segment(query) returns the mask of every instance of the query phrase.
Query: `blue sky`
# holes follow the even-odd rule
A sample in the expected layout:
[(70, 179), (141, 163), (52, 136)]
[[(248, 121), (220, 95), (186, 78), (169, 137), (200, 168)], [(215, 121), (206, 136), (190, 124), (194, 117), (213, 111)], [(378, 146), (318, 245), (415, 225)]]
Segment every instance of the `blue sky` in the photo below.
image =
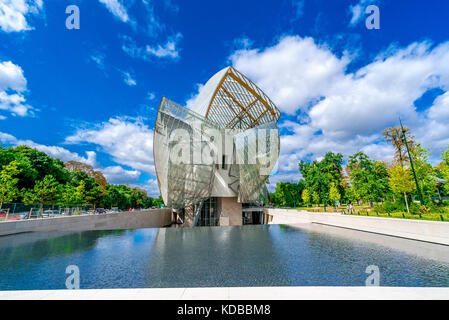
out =
[[(86, 162), (103, 171), (110, 182), (138, 185), (153, 195), (158, 194), (153, 165), (152, 134), (158, 103), (163, 95), (184, 105), (194, 98), (202, 84), (223, 67), (233, 65), (257, 84), (268, 94), (281, 110), (281, 154), (278, 171), (270, 180), (273, 186), (277, 181), (298, 181), (298, 160), (315, 160), (331, 150), (348, 156), (360, 150), (379, 160), (391, 160), (393, 150), (381, 138), (381, 129), (396, 124), (400, 115), (421, 143), (432, 150), (432, 161), (437, 163), (440, 152), (449, 144), (449, 21), (449, 2), (442, 0), (415, 1), (359, 0), (326, 1), (321, 0), (246, 1), (112, 0), (0, 0), (0, 142), (6, 146), (26, 144), (66, 161), (73, 159)], [(380, 30), (367, 30), (365, 8), (372, 3), (380, 8)], [(80, 8), (80, 30), (65, 28), (66, 7), (73, 4)]]

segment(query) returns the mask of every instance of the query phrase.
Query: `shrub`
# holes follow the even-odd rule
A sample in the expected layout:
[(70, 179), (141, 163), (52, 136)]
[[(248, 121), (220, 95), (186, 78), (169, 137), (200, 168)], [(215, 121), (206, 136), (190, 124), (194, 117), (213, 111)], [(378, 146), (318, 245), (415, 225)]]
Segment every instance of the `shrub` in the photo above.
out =
[(403, 212), (407, 211), (406, 206), (404, 202), (399, 200), (394, 201), (396, 202), (386, 201), (384, 204), (384, 208), (386, 212), (391, 212), (389, 213), (396, 212)]
[(432, 203), (427, 206), (429, 210), (429, 214), (430, 212), (442, 214), (446, 213), (446, 208), (438, 205), (436, 203)]
[[(395, 212), (407, 212), (407, 207), (404, 200), (400, 199), (397, 200), (393, 202), (389, 201), (386, 201), (383, 205), (384, 212), (394, 213)], [(412, 202), (410, 204), (409, 202), (409, 207), (410, 213), (414, 214), (418, 214), (419, 210), (419, 207), (416, 203)]]
[(418, 212), (421, 215), (425, 215), (430, 213), (431, 211), (432, 210), (428, 207), (424, 206), (420, 206)]

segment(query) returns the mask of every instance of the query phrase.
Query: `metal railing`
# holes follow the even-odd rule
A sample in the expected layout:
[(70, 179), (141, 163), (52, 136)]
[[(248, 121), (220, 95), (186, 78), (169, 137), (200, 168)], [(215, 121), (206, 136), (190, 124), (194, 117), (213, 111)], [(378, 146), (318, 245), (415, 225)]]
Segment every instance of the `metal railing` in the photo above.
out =
[(0, 222), (5, 221), (22, 220), (31, 219), (48, 218), (64, 216), (84, 215), (93, 214), (99, 214), (113, 212), (120, 212), (118, 208), (107, 209), (99, 208), (94, 209), (93, 205), (74, 205), (70, 206), (46, 204), (38, 204), (28, 205), (21, 203), (2, 203), (0, 209)]

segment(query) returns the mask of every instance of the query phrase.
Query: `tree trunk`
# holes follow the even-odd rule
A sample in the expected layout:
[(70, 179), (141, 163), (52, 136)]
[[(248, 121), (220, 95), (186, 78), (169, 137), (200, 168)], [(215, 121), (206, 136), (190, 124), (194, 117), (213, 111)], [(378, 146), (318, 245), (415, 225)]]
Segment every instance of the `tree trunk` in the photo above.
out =
[(407, 212), (410, 213), (409, 208), (407, 197), (407, 195), (404, 191), (405, 203), (406, 201)]

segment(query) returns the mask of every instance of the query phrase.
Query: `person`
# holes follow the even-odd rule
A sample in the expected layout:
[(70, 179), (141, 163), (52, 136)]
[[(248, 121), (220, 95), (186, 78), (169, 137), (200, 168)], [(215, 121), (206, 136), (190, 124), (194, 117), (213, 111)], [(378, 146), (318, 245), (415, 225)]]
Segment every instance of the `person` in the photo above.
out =
[(350, 204), (350, 211), (352, 215), (353, 210), (352, 201)]
[(350, 210), (350, 206), (348, 202), (347, 207), (347, 212), (349, 215)]
[(132, 212), (132, 208), (129, 208), (129, 212)]

